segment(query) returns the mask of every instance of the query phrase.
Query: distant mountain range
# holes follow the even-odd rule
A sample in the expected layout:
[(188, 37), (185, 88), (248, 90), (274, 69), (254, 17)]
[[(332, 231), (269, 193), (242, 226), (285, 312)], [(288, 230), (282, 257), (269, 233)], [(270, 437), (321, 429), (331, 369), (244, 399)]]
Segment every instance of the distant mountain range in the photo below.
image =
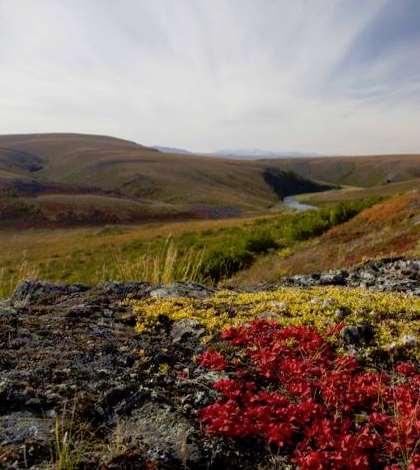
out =
[(294, 151), (286, 152), (270, 151), (258, 149), (223, 149), (208, 155), (210, 155), (223, 157), (240, 158), (262, 159), (269, 158), (296, 157), (312, 157), (317, 156), (320, 154), (305, 152), (300, 152)]
[(179, 154), (192, 155), (195, 153), (184, 149), (174, 148), (176, 147), (171, 147), (155, 145), (150, 148), (153, 148), (161, 152), (166, 153)]
[(191, 155), (200, 155), (239, 159), (267, 159), (272, 158), (295, 157), (312, 157), (319, 156), (319, 154), (312, 152), (300, 152), (296, 151), (284, 152), (270, 151), (259, 149), (223, 149), (213, 152), (206, 153), (194, 152), (184, 149), (173, 147), (154, 145), (153, 148), (165, 153), (169, 153)]

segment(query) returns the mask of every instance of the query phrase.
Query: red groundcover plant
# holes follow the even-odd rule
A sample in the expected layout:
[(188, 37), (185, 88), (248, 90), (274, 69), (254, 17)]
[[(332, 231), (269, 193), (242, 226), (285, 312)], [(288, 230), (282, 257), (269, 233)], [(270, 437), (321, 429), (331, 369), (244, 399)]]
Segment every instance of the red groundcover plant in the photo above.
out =
[(230, 359), (208, 349), (199, 359), (200, 365), (210, 369), (226, 371), (227, 377), (213, 384), (219, 396), (216, 402), (200, 410), (199, 415), (208, 432), (221, 434), (231, 438), (260, 437), (283, 451), (300, 470), (359, 470), (378, 469), (389, 470), (420, 470), (420, 375), (413, 363), (400, 363), (389, 373), (363, 370), (353, 356), (338, 356), (327, 342), (312, 327), (294, 326), (281, 328), (277, 323), (259, 319), (249, 325), (226, 329), (221, 335), (223, 340), (236, 348)]

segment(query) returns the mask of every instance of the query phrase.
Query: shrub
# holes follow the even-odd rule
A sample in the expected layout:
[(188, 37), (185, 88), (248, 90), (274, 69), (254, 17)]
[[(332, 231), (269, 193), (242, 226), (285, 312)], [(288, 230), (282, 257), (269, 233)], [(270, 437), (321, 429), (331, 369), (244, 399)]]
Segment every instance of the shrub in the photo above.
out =
[(272, 249), (275, 249), (279, 247), (279, 244), (275, 241), (273, 237), (268, 230), (258, 230), (260, 231), (250, 233), (245, 240), (245, 249), (253, 253), (258, 254), (266, 253)]
[(310, 238), (318, 236), (333, 226), (341, 224), (351, 219), (361, 211), (379, 202), (382, 198), (375, 197), (362, 200), (351, 201), (345, 202), (341, 202), (332, 206), (323, 208), (318, 211), (308, 211), (291, 217), (285, 220), (281, 228), (285, 237), (291, 240), (306, 240)]
[[(387, 470), (417, 470), (420, 463), (420, 414), (420, 375), (414, 363), (400, 363), (390, 372), (372, 370), (364, 371), (353, 356), (338, 356), (330, 345), (313, 327), (293, 326), (282, 328), (276, 323), (259, 319), (246, 326), (225, 329), (221, 338), (238, 349), (226, 363), (220, 353), (212, 354), (205, 352), (199, 362), (210, 368), (229, 371), (229, 375), (213, 384), (219, 395), (216, 402), (200, 410), (200, 420), (205, 423), (208, 432), (220, 434), (230, 438), (246, 438), (263, 439), (286, 455), (302, 470), (367, 470), (372, 468)], [(336, 334), (340, 327), (336, 327), (329, 334)]]
[(200, 268), (200, 274), (203, 278), (212, 280), (216, 282), (222, 278), (227, 277), (242, 269), (250, 266), (254, 259), (253, 254), (245, 248), (241, 247), (227, 246), (229, 247), (215, 249), (208, 251), (205, 255)]
[(278, 248), (278, 244), (268, 230), (246, 231), (242, 230), (232, 238), (226, 240), (224, 246), (219, 246), (206, 252), (200, 270), (200, 275), (205, 279), (210, 279), (215, 282), (219, 281), (222, 277), (228, 277), (240, 270), (249, 267), (253, 262), (256, 255), (267, 252), (272, 249)]
[(286, 226), (286, 237), (292, 240), (305, 240), (320, 235), (331, 227), (331, 225), (328, 221), (327, 217), (324, 211), (316, 212), (312, 212), (303, 214), (292, 219)]

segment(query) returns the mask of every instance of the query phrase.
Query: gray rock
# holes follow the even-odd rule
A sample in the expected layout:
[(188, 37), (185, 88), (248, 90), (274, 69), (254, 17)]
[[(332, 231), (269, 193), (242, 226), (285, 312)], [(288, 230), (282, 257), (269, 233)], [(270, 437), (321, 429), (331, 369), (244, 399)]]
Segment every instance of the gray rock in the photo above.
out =
[(348, 277), (348, 273), (347, 272), (343, 270), (338, 270), (340, 271), (331, 271), (327, 273), (321, 275), (319, 281), (320, 285), (345, 285), (346, 283), (346, 278)]
[(206, 334), (206, 329), (197, 321), (189, 318), (185, 318), (175, 322), (171, 327), (170, 336), (173, 342), (176, 343), (182, 340), (185, 336), (190, 335), (197, 339), (200, 338)]
[(404, 335), (401, 339), (401, 341), (404, 347), (411, 347), (417, 344), (418, 342), (417, 338), (413, 336), (409, 335)]
[(207, 298), (214, 294), (214, 289), (199, 284), (179, 283), (175, 283), (164, 286), (155, 289), (150, 292), (150, 296), (154, 298), (158, 298), (163, 299), (168, 298), (185, 297), (201, 299)]
[(257, 318), (268, 320), (280, 320), (282, 316), (276, 313), (271, 310), (266, 310), (262, 312), (255, 315), (256, 319)]
[(179, 413), (175, 412), (167, 405), (157, 403), (153, 402), (149, 402), (140, 408), (133, 411), (130, 417), (121, 421), (117, 427), (120, 438), (123, 443), (146, 443), (149, 447), (147, 451), (149, 460), (161, 460), (163, 455), (170, 453), (177, 459), (183, 462), (198, 462), (202, 457), (200, 450), (195, 438), (196, 431), (189, 421)]
[(0, 303), (0, 317), (3, 316), (13, 315), (17, 313), (15, 309), (12, 305), (10, 301), (8, 299), (6, 300), (1, 300)]
[(22, 443), (26, 441), (36, 441), (45, 443), (47, 445), (51, 440), (53, 425), (53, 420), (48, 418), (40, 418), (28, 412), (16, 412), (0, 416), (0, 446)]
[(351, 310), (347, 307), (339, 306), (335, 311), (335, 317), (337, 321), (341, 321), (345, 319), (344, 318), (351, 314)]
[(420, 295), (420, 260), (416, 259), (392, 258), (379, 260), (372, 260), (350, 270), (335, 270), (320, 274), (316, 273), (305, 275), (297, 275), (287, 278), (281, 278), (277, 285), (307, 287), (323, 285), (345, 285), (351, 287), (360, 287), (387, 292), (391, 291), (406, 292), (415, 295)]
[(341, 338), (343, 342), (347, 345), (352, 346), (357, 346), (363, 343), (368, 344), (373, 338), (374, 332), (372, 326), (367, 323), (366, 324), (358, 325), (347, 326), (342, 329), (340, 333)]
[(84, 292), (88, 290), (88, 286), (81, 284), (66, 285), (50, 284), (34, 280), (27, 280), (18, 286), (12, 296), (13, 301), (19, 303), (26, 303), (30, 301), (35, 301), (43, 297), (55, 297), (63, 295), (68, 295), (76, 293)]
[(105, 297), (109, 299), (115, 299), (127, 297), (140, 299), (149, 295), (150, 291), (154, 289), (156, 286), (148, 283), (136, 281), (126, 281), (122, 282), (111, 282), (92, 287), (90, 291), (90, 296), (93, 298), (98, 298)]
[(69, 309), (66, 316), (72, 318), (88, 318), (98, 314), (101, 310), (101, 309), (98, 305), (80, 304), (81, 305), (77, 305), (70, 308)]

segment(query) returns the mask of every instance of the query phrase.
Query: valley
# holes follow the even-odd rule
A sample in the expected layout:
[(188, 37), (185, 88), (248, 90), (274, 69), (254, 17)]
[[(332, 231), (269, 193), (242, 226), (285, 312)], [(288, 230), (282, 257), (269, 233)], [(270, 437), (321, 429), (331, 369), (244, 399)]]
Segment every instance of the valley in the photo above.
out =
[[(8, 295), (22, 279), (36, 277), (51, 282), (73, 282), (98, 283), (113, 280), (143, 279), (152, 282), (194, 281), (240, 285), (257, 285), (270, 282), (284, 275), (353, 266), (367, 259), (397, 255), (417, 256), (419, 252), (420, 178), (413, 178), (420, 170), (420, 156), (315, 157), (249, 161), (164, 153), (135, 143), (109, 137), (72, 134), (38, 134), (34, 135), (0, 136), (0, 263), (1, 295)], [(298, 213), (287, 203), (292, 195), (294, 201), (323, 209), (320, 214)]]

